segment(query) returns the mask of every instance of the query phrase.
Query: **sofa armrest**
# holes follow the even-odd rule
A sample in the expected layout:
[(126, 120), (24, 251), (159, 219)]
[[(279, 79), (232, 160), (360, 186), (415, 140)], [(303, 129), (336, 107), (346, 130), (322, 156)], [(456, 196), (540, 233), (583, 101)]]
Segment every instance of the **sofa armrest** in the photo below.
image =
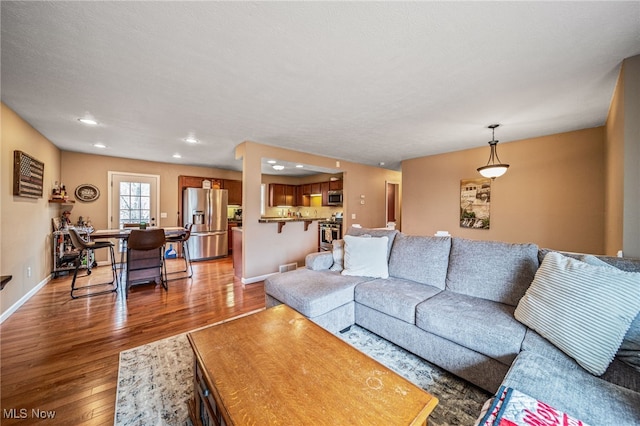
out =
[(305, 264), (307, 269), (316, 270), (328, 270), (333, 264), (333, 256), (332, 252), (328, 251), (324, 251), (320, 252), (316, 252), (308, 254), (305, 259)]

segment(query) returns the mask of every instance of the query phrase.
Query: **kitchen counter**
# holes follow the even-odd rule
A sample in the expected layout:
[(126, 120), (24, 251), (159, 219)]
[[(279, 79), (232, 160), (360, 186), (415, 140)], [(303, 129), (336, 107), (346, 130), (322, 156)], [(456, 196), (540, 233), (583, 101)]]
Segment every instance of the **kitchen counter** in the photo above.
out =
[(242, 262), (242, 235), (243, 231), (241, 227), (233, 227), (231, 232), (232, 236), (232, 259), (234, 272), (234, 276), (242, 280), (243, 273)]
[(259, 219), (259, 223), (275, 223), (283, 221), (286, 222), (294, 222), (317, 221), (325, 221), (329, 218), (309, 217), (304, 216), (302, 217), (263, 217)]
[(263, 217), (258, 220), (259, 223), (278, 223), (278, 233), (281, 233), (284, 225), (289, 222), (305, 222), (305, 231), (307, 230), (309, 225), (314, 221), (325, 221), (329, 218), (323, 217), (310, 217), (305, 216), (301, 217)]

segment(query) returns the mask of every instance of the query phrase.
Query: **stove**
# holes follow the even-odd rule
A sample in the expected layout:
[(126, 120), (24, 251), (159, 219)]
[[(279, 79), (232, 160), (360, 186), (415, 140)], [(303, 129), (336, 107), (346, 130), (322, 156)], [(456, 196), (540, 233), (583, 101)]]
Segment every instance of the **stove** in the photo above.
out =
[(342, 219), (336, 219), (332, 220), (323, 221), (319, 222), (319, 247), (320, 251), (332, 251), (332, 241), (342, 238)]

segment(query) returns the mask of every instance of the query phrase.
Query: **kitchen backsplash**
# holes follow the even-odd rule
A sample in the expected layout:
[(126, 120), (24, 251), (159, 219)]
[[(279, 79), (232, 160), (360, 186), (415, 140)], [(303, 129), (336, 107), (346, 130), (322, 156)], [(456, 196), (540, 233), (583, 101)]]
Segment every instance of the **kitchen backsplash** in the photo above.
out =
[(288, 208), (276, 207), (267, 207), (265, 211), (265, 216), (272, 217), (282, 216), (287, 216), (289, 212), (294, 213), (300, 212), (303, 218), (306, 217), (317, 217), (328, 218), (332, 216), (332, 214), (339, 213), (344, 210), (340, 207), (335, 207), (319, 206), (317, 207), (292, 207)]

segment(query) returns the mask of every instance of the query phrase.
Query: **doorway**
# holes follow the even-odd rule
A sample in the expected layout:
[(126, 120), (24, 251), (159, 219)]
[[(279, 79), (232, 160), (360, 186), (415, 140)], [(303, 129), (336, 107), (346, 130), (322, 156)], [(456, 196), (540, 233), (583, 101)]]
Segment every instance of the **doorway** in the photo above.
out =
[(396, 225), (396, 229), (400, 229), (400, 197), (399, 184), (394, 182), (387, 181), (385, 190), (386, 198), (386, 210), (385, 215), (387, 227), (390, 223), (394, 223)]
[(108, 172), (109, 188), (109, 229), (123, 229), (126, 224), (144, 222), (154, 227), (158, 222), (158, 218), (160, 194), (160, 175), (151, 175), (116, 172)]

